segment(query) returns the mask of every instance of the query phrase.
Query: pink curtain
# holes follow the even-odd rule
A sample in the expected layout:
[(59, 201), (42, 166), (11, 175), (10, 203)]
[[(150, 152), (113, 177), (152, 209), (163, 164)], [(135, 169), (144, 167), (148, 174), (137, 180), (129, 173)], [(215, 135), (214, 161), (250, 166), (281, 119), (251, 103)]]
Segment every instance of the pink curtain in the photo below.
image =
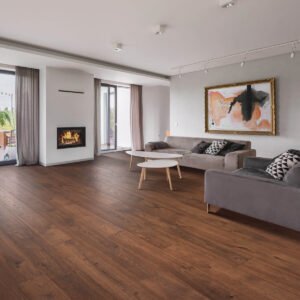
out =
[(143, 121), (142, 100), (142, 86), (135, 85), (131, 85), (131, 132), (132, 146), (132, 150), (143, 150), (144, 148), (143, 133)]

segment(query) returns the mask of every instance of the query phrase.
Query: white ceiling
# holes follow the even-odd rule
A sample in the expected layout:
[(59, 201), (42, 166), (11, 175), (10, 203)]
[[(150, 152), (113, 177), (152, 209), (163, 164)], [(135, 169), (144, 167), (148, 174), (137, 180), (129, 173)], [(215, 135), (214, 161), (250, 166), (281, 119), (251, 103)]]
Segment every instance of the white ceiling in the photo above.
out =
[[(49, 1), (33, 0), (1, 0), (0, 35), (1, 37), (81, 55), (172, 76), (178, 72), (174, 67), (213, 58), (294, 40), (300, 39), (300, 0), (237, 0), (237, 4), (233, 8), (227, 9), (219, 8), (217, 0), (87, 0), (83, 1), (67, 0), (53, 0)], [(160, 23), (168, 25), (165, 35), (155, 36), (152, 32), (152, 27)], [(118, 54), (112, 51), (114, 42), (120, 42), (124, 44), (124, 51)], [(276, 55), (278, 51), (273, 50), (263, 56)], [(257, 54), (250, 59), (259, 59), (261, 54)], [(284, 53), (291, 50), (284, 48)]]
[(97, 78), (119, 83), (132, 84), (136, 84), (148, 86), (169, 86), (170, 81), (165, 79), (140, 74), (133, 72), (127, 72), (106, 67), (102, 67), (96, 64), (88, 63), (62, 58), (58, 56), (54, 57), (46, 55), (41, 55), (20, 49), (12, 49), (4, 47), (0, 47), (0, 68), (2, 63), (3, 67), (11, 66), (22, 66), (32, 68), (42, 69), (47, 66), (60, 68), (77, 69), (93, 74)]

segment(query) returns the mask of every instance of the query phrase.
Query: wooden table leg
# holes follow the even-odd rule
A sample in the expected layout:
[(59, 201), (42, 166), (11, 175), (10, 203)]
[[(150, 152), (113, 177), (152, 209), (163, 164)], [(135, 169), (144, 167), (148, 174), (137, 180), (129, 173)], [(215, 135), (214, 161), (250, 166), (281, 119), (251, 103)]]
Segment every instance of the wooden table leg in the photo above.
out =
[(133, 157), (131, 154), (130, 161), (129, 169), (130, 171), (132, 167)]
[(142, 168), (140, 176), (139, 184), (138, 189), (140, 190), (142, 186), (142, 184), (144, 177), (145, 168)]
[(170, 169), (168, 168), (166, 168), (166, 171), (169, 183), (170, 190), (173, 191), (173, 189), (170, 173)]
[(178, 161), (177, 167), (179, 178), (182, 179), (182, 176), (180, 166)]
[[(144, 179), (145, 181), (147, 176), (147, 174), (146, 176), (147, 172), (146, 167), (144, 170), (144, 177), (143, 175)], [(149, 161), (147, 160), (149, 159), (145, 158), (145, 162)]]

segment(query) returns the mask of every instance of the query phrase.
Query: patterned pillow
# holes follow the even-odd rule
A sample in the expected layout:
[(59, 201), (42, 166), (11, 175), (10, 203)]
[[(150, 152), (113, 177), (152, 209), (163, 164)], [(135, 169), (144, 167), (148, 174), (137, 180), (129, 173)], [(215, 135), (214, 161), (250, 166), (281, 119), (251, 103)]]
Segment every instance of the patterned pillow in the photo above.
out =
[(212, 143), (205, 151), (206, 154), (215, 155), (216, 155), (226, 146), (227, 142), (228, 141), (213, 141)]
[(283, 179), (285, 175), (292, 167), (300, 162), (300, 156), (287, 152), (280, 154), (267, 168), (266, 171), (268, 173), (274, 178), (278, 180), (283, 180)]

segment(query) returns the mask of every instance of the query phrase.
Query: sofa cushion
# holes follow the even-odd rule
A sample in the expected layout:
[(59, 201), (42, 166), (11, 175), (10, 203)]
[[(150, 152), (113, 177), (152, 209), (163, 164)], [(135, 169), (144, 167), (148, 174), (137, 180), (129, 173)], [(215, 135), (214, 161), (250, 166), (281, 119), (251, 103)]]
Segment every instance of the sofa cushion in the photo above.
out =
[(283, 153), (278, 157), (267, 167), (266, 172), (276, 179), (281, 180), (283, 180), (284, 177), (287, 172), (295, 165), (300, 162), (300, 157), (291, 153), (287, 152), (286, 152), (284, 153)]
[(226, 146), (227, 142), (228, 141), (213, 141), (211, 145), (205, 150), (205, 154), (216, 155)]
[(292, 186), (299, 187), (300, 189), (300, 163), (299, 163), (293, 167), (288, 171), (284, 177), (283, 181), (287, 183), (287, 184)]
[(202, 142), (199, 143), (194, 147), (193, 148), (191, 151), (192, 153), (203, 154), (207, 148), (212, 144), (207, 142), (202, 141)]
[(241, 144), (229, 141), (227, 141), (227, 143), (223, 149), (217, 154), (220, 156), (225, 156), (227, 154), (235, 151), (244, 150), (245, 146), (245, 144)]
[(186, 154), (190, 154), (191, 152), (192, 151), (185, 149), (171, 148), (168, 148), (164, 149), (154, 150), (154, 151), (163, 153), (178, 154), (184, 155)]
[(206, 154), (202, 154), (190, 153), (192, 154), (188, 154), (184, 155), (180, 162), (181, 165), (189, 167), (194, 168), (205, 170), (210, 169), (224, 169), (224, 157), (220, 156), (214, 156)]
[(248, 176), (260, 177), (261, 178), (271, 179), (275, 180), (274, 179), (270, 174), (265, 171), (261, 169), (247, 168), (243, 168), (241, 169), (240, 169), (233, 171), (234, 174), (247, 177)]
[(171, 148), (184, 149), (190, 150), (196, 145), (202, 141), (202, 139), (201, 138), (183, 137), (172, 136), (168, 136), (167, 138), (166, 136), (165, 142), (167, 142)]

